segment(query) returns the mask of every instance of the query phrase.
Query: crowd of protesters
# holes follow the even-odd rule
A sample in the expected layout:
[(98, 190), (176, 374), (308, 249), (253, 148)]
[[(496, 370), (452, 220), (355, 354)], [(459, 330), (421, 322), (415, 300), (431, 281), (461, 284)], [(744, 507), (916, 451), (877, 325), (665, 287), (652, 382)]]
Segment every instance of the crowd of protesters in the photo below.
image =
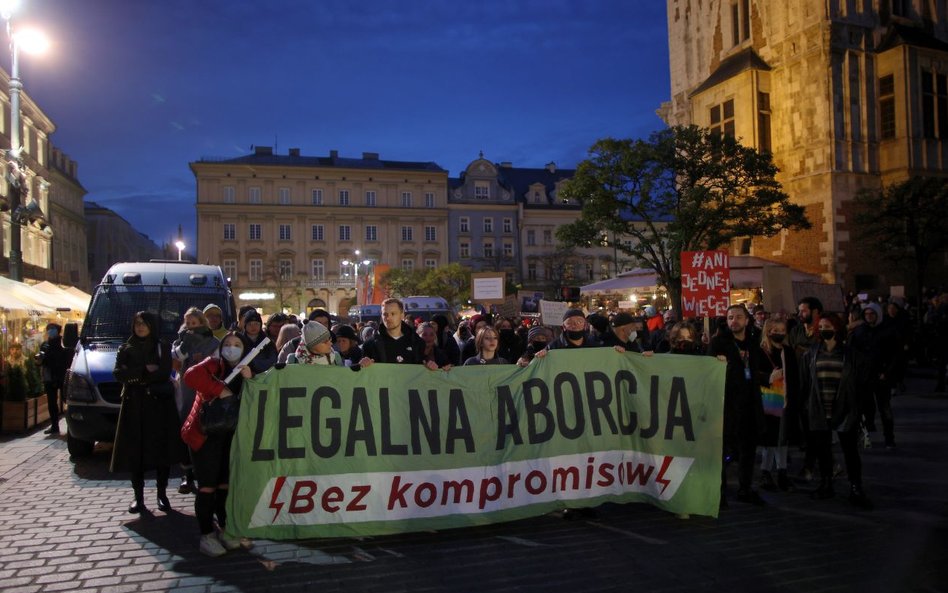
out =
[[(124, 388), (111, 469), (130, 473), (134, 497), (128, 509), (132, 513), (145, 512), (144, 472), (157, 471), (157, 509), (167, 511), (172, 507), (166, 493), (171, 465), (181, 463), (183, 478), (178, 492), (195, 494), (194, 507), (199, 528), (201, 552), (214, 557), (251, 543), (225, 533), (231, 432), (209, 434), (202, 424), (202, 409), (211, 402), (238, 396), (244, 380), (287, 364), (350, 367), (354, 372), (376, 363), (421, 364), (431, 371), (449, 371), (451, 367), (508, 364), (526, 367), (552, 350), (603, 347), (648, 357), (657, 354), (715, 357), (727, 365), (724, 400), (721, 507), (728, 506), (727, 476), (729, 463), (737, 463), (737, 489), (733, 499), (744, 503), (765, 504), (757, 489), (790, 491), (818, 476), (820, 481), (809, 488), (812, 499), (821, 500), (835, 496), (833, 478), (840, 473), (833, 457), (833, 443), (839, 443), (849, 484), (848, 498), (858, 508), (873, 507), (861, 483), (860, 448), (870, 446), (880, 422), (884, 448), (897, 446), (891, 398), (903, 388), (909, 358), (928, 361), (940, 369), (936, 390), (944, 391), (948, 326), (948, 295), (932, 297), (918, 317), (922, 327), (919, 340), (903, 303), (896, 299), (886, 303), (849, 301), (844, 316), (827, 311), (814, 296), (801, 299), (794, 314), (767, 312), (760, 306), (731, 305), (724, 317), (699, 323), (676, 320), (673, 311), (660, 312), (650, 305), (636, 314), (622, 312), (606, 315), (568, 308), (556, 327), (497, 315), (477, 314), (454, 325), (446, 315), (434, 315), (430, 321), (406, 318), (403, 303), (393, 298), (382, 303), (380, 321), (355, 324), (335, 323), (327, 310), (315, 309), (304, 319), (281, 313), (270, 315), (265, 323), (257, 310), (245, 306), (233, 327), (224, 328), (219, 307), (197, 303), (184, 314), (178, 337), (168, 345), (157, 336), (157, 319), (149, 312), (138, 312), (132, 321), (130, 337), (118, 352), (114, 373)], [(52, 382), (62, 369), (58, 328), (49, 328), (41, 359)], [(595, 512), (582, 509), (571, 514), (585, 516)], [(256, 354), (244, 365), (244, 357), (252, 351)], [(790, 462), (800, 466), (790, 473)]]

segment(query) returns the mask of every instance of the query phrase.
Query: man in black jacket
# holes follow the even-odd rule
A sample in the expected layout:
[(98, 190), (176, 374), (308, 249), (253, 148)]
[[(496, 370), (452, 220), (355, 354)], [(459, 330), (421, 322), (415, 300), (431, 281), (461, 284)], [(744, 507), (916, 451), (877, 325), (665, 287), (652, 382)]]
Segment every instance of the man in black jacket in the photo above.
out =
[(67, 354), (62, 345), (61, 326), (50, 322), (46, 327), (46, 339), (42, 344), (36, 356), (36, 362), (41, 366), (44, 385), (47, 396), (51, 425), (44, 433), (52, 435), (59, 435), (59, 393), (64, 381), (67, 364)]
[(366, 342), (363, 346), (364, 356), (373, 362), (407, 364), (424, 364), (430, 370), (438, 370), (437, 364), (433, 361), (424, 362), (423, 357), (425, 349), (424, 341), (414, 332), (409, 324), (404, 321), (404, 304), (396, 298), (388, 298), (382, 302), (382, 324), (376, 337)]
[(863, 310), (863, 318), (865, 322), (854, 329), (850, 339), (851, 347), (863, 355), (869, 369), (863, 389), (862, 405), (867, 431), (875, 432), (875, 413), (877, 409), (882, 422), (886, 449), (895, 447), (893, 414), (891, 407), (891, 395), (892, 377), (898, 361), (899, 346), (898, 337), (889, 321), (884, 320), (881, 306), (876, 303), (868, 303)]
[[(743, 305), (732, 305), (727, 310), (727, 331), (721, 332), (711, 340), (709, 354), (727, 362), (724, 402), (724, 445), (725, 461), (729, 454), (737, 457), (739, 466), (739, 488), (736, 500), (756, 504), (765, 504), (752, 487), (757, 441), (764, 428), (764, 420), (760, 386), (762, 382), (758, 372), (763, 354), (758, 342), (751, 337), (748, 328), (752, 318)], [(726, 506), (724, 491), (727, 478), (722, 471), (721, 506)]]

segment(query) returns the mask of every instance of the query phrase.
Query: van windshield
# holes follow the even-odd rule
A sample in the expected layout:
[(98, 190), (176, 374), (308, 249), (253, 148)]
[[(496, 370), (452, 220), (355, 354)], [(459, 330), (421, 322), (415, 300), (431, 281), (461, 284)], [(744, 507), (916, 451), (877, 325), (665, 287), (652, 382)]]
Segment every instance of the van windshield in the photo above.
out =
[(133, 316), (139, 311), (149, 311), (158, 315), (160, 322), (160, 335), (168, 337), (176, 335), (182, 322), (184, 311), (193, 306), (202, 309), (212, 302), (222, 308), (225, 327), (233, 317), (227, 293), (219, 288), (191, 286), (103, 285), (97, 288), (88, 314), (82, 329), (82, 338), (92, 340), (125, 340), (130, 336)]

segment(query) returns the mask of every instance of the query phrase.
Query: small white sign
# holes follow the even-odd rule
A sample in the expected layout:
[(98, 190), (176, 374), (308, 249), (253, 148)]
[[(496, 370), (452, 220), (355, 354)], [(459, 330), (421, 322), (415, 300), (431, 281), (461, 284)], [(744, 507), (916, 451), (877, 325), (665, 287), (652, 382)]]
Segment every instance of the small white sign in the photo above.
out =
[(563, 302), (540, 300), (540, 308), (541, 318), (543, 325), (552, 326), (558, 326), (562, 325), (562, 317), (569, 308), (569, 303)]
[(504, 301), (504, 278), (502, 275), (493, 277), (472, 277), (472, 300), (479, 302), (495, 300)]

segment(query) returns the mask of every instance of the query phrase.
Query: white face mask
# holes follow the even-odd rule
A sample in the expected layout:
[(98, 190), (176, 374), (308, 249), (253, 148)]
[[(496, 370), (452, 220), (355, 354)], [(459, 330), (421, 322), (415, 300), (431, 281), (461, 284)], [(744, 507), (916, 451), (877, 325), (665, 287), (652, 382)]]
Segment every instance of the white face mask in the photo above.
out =
[(637, 331), (633, 330), (629, 335), (628, 341), (630, 342), (634, 342), (636, 340), (637, 336)]
[(239, 362), (241, 358), (243, 352), (241, 347), (233, 346), (226, 346), (221, 349), (221, 355), (224, 360), (233, 364)]

